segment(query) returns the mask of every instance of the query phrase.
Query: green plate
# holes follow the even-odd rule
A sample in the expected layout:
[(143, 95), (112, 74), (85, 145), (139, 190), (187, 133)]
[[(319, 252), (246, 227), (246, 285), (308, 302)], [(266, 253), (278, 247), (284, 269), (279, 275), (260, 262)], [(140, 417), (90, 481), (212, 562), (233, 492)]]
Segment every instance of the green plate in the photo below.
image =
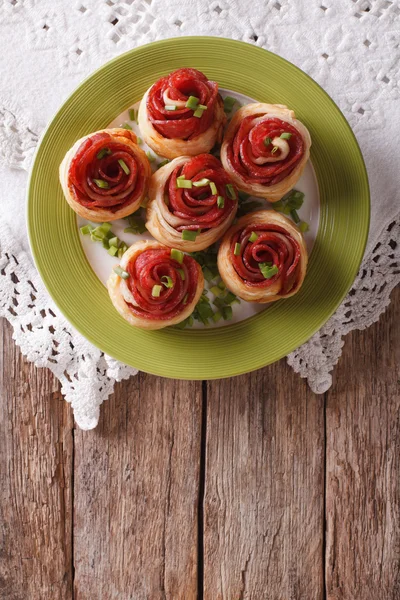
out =
[[(314, 81), (297, 68), (280, 57), (254, 46), (232, 40), (208, 37), (187, 37), (156, 42), (133, 50), (111, 61), (83, 82), (59, 110), (43, 136), (32, 170), (28, 194), (28, 223), (31, 247), (37, 267), (52, 298), (70, 323), (91, 342), (110, 356), (144, 371), (167, 377), (191, 379), (208, 379), (232, 376), (260, 368), (281, 358), (310, 338), (331, 316), (351, 286), (361, 262), (369, 229), (369, 186), (363, 158), (354, 136), (344, 117), (332, 100)], [(285, 104), (294, 109), (296, 115), (309, 129), (312, 139), (311, 159), (317, 175), (320, 194), (320, 225), (302, 290), (292, 298), (275, 303), (266, 310), (240, 323), (212, 330), (165, 330), (148, 332), (130, 327), (119, 315), (111, 304), (106, 290), (89, 265), (80, 244), (75, 215), (64, 199), (58, 179), (58, 167), (67, 150), (83, 135), (103, 128), (127, 107), (139, 99), (148, 87), (161, 76), (177, 68), (190, 66), (204, 71), (209, 78), (218, 81), (221, 87), (232, 89), (264, 102)]]

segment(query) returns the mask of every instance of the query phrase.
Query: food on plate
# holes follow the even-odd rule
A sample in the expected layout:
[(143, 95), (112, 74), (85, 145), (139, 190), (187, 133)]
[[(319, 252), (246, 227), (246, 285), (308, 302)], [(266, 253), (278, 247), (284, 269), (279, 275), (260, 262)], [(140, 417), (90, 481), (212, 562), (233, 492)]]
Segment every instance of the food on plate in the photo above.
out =
[(221, 148), (221, 162), (238, 188), (246, 193), (268, 199), (271, 203), (280, 200), (296, 183), (300, 177), (309, 157), (311, 142), (310, 134), (305, 126), (295, 118), (295, 113), (286, 106), (260, 103), (253, 103), (242, 107), (234, 115), (226, 131)]
[(138, 115), (138, 124), (144, 140), (156, 153), (170, 159), (182, 156), (193, 156), (210, 151), (216, 142), (220, 142), (222, 138), (222, 130), (226, 120), (222, 99), (218, 92), (218, 83), (208, 80), (204, 74), (194, 68), (181, 68), (162, 78), (153, 84), (145, 94), (141, 102)]
[(219, 239), (231, 224), (236, 214), (238, 199), (238, 193), (229, 176), (224, 170), (219, 160), (210, 154), (202, 154), (195, 157), (184, 156), (173, 160), (162, 167), (152, 176), (149, 188), (149, 197), (146, 216), (146, 228), (159, 241), (169, 246), (190, 252), (205, 249)]
[(157, 242), (147, 241), (139, 241), (134, 244), (126, 251), (108, 279), (107, 286), (112, 303), (120, 314), (130, 325), (141, 328), (151, 330), (159, 329), (180, 323), (192, 313), (201, 296), (204, 285), (204, 279), (200, 265), (191, 257), (176, 249), (169, 248)]
[(60, 166), (60, 181), (67, 201), (74, 211), (82, 217), (95, 222), (113, 221), (131, 214), (139, 208), (146, 195), (151, 172), (151, 168), (146, 154), (137, 144), (137, 138), (134, 132), (121, 128), (102, 130), (88, 135), (77, 141), (67, 153)]
[(306, 247), (302, 234), (294, 224), (286, 216), (271, 210), (262, 210), (246, 215), (239, 219), (226, 233), (221, 243), (218, 253), (218, 267), (221, 277), (228, 288), (239, 297), (249, 302), (266, 303), (290, 297), (299, 291), (305, 277), (308, 259)]

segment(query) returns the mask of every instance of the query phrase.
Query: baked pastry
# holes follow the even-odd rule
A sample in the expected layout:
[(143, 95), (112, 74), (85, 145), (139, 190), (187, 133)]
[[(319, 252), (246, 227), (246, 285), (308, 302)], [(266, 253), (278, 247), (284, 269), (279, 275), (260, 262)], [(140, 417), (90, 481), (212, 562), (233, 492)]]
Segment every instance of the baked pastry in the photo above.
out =
[(140, 104), (138, 115), (138, 122), (144, 141), (158, 154), (167, 158), (171, 159), (181, 156), (191, 156), (210, 151), (216, 142), (220, 142), (222, 138), (222, 131), (226, 121), (222, 99), (218, 92), (218, 84), (213, 81), (209, 81), (205, 75), (196, 69), (188, 68), (181, 68), (160, 79), (147, 90)]
[(279, 201), (294, 186), (300, 177), (308, 160), (311, 143), (311, 139), (307, 128), (295, 118), (294, 112), (285, 106), (260, 103), (253, 103), (240, 108), (233, 117), (226, 131), (221, 148), (221, 160), (224, 167), (238, 188), (246, 193), (264, 198), (271, 202)]
[(145, 153), (137, 144), (137, 138), (134, 132), (120, 128), (102, 130), (91, 134), (77, 141), (67, 153), (60, 166), (60, 180), (66, 200), (75, 212), (86, 219), (96, 222), (112, 221), (131, 214), (139, 208), (146, 195), (151, 171), (149, 161)]
[(159, 329), (180, 323), (192, 313), (202, 293), (204, 285), (204, 279), (200, 265), (191, 257), (175, 249), (170, 249), (156, 242), (148, 241), (139, 241), (132, 245), (124, 254), (121, 259), (120, 264), (112, 273), (107, 282), (108, 291), (112, 302), (119, 313), (130, 325), (141, 328), (151, 330)]
[(202, 154), (192, 158), (186, 156), (175, 159), (158, 170), (152, 177), (150, 182), (146, 218), (146, 227), (153, 237), (168, 246), (191, 252), (205, 249), (219, 239), (231, 224), (236, 214), (238, 194), (228, 175), (224, 170), (219, 160), (210, 154)]
[(308, 258), (305, 243), (302, 235), (296, 226), (286, 216), (271, 210), (262, 210), (245, 215), (225, 233), (218, 252), (218, 267), (220, 275), (228, 288), (239, 297), (250, 302), (266, 303), (289, 297), (298, 292), (304, 280)]

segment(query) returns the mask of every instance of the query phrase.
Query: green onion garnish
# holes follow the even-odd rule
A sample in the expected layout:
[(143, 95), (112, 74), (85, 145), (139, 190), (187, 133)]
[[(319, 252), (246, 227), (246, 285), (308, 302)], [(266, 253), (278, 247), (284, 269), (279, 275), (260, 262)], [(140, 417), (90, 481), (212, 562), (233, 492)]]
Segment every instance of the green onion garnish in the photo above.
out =
[(194, 117), (201, 118), (203, 113), (205, 109), (199, 106), (194, 112), (193, 115)]
[(186, 179), (185, 178), (185, 175), (181, 175), (177, 177), (177, 179), (182, 180)]
[(129, 115), (129, 119), (133, 121), (137, 120), (136, 119), (136, 110), (132, 108), (128, 110)]
[(182, 302), (185, 306), (187, 304), (188, 296), (188, 292), (184, 297), (182, 301)]
[(204, 268), (203, 266), (203, 274), (206, 281), (210, 282), (214, 279), (214, 275), (213, 274), (209, 268), (205, 266)]
[(209, 182), (211, 183), (209, 183), (212, 194), (214, 195), (218, 193), (217, 187), (215, 183), (211, 181)]
[(221, 290), (225, 290), (226, 288), (226, 284), (222, 281), (221, 280), (218, 284), (218, 286)]
[(93, 227), (90, 225), (85, 225), (80, 228), (80, 231), (82, 235), (86, 235), (90, 234), (93, 230)]
[(259, 263), (259, 267), (261, 272), (265, 279), (271, 279), (274, 275), (278, 273), (279, 269), (278, 269), (277, 265), (269, 266), (268, 263)]
[(111, 256), (115, 256), (116, 255), (118, 251), (118, 247), (113, 245), (110, 245), (108, 252)]
[(104, 189), (108, 189), (109, 187), (109, 186), (108, 182), (102, 179), (93, 179), (93, 180), (97, 186), (98, 187)]
[(218, 311), (217, 312), (216, 311), (212, 317), (213, 320), (216, 324), (222, 317), (222, 312)]
[(190, 109), (195, 110), (197, 109), (199, 101), (199, 98), (198, 98), (194, 96), (189, 96), (189, 97), (185, 105), (185, 107)]
[(121, 258), (126, 251), (128, 250), (128, 247), (123, 241), (118, 249), (118, 258)]
[(170, 111), (175, 111), (177, 109), (176, 105), (165, 105), (165, 110)]
[(184, 253), (179, 250), (175, 249), (171, 249), (171, 251), (170, 255), (172, 259), (177, 261), (180, 264), (182, 264), (184, 259)]
[(233, 313), (232, 307), (230, 306), (226, 306), (222, 308), (222, 315), (224, 319), (224, 320), (228, 320), (232, 319)]
[(146, 154), (147, 157), (150, 162), (154, 162), (156, 160), (154, 155), (149, 151), (147, 151)]
[(225, 112), (231, 112), (232, 109), (236, 102), (236, 99), (232, 97), (228, 96), (227, 95), (224, 99), (224, 108)]
[(191, 189), (192, 187), (192, 182), (193, 181), (184, 179), (178, 178), (176, 180), (176, 187), (179, 188)]
[(118, 162), (120, 165), (125, 174), (128, 175), (130, 174), (130, 170), (123, 159), (119, 159)]
[(235, 200), (236, 198), (236, 193), (233, 184), (229, 183), (230, 184), (226, 184), (226, 186), (227, 194), (230, 199)]
[(159, 297), (162, 289), (162, 286), (160, 285), (154, 285), (152, 289), (152, 297)]
[(236, 296), (231, 292), (229, 291), (225, 297), (224, 296), (224, 300), (225, 304), (229, 305), (235, 302), (238, 302), (238, 300)]
[(209, 108), (205, 105), (199, 104), (198, 107), (199, 108), (203, 110), (203, 111), (208, 109)]
[(292, 133), (286, 132), (285, 132), (280, 135), (281, 140), (282, 139), (290, 139), (292, 137)]
[(171, 277), (169, 276), (162, 276), (161, 279), (161, 283), (167, 288), (172, 288), (173, 286), (173, 281)]
[(234, 255), (238, 256), (239, 255), (240, 255), (241, 248), (241, 244), (239, 243), (235, 243), (234, 251)]
[(111, 228), (111, 224), (107, 222), (105, 222), (98, 226), (94, 229), (91, 231), (92, 236), (99, 238), (101, 240), (103, 240), (106, 235), (110, 230)]
[(178, 271), (181, 277), (182, 281), (185, 281), (185, 273), (183, 269), (178, 269)]
[(128, 279), (129, 277), (129, 273), (121, 268), (118, 264), (117, 266), (114, 267), (113, 270), (117, 275), (123, 279)]
[(210, 182), (210, 180), (206, 178), (204, 178), (197, 181), (193, 182), (193, 186), (196, 187), (202, 187), (208, 185)]
[(110, 247), (113, 246), (117, 247), (118, 249), (119, 242), (119, 238), (116, 236), (113, 237), (108, 240), (108, 242)]
[(272, 143), (272, 139), (270, 137), (266, 137), (264, 140), (264, 145), (267, 146), (271, 144)]
[(291, 215), (293, 219), (296, 224), (300, 223), (300, 218), (296, 210), (294, 209), (293, 208), (290, 212)]
[(195, 241), (197, 236), (200, 232), (199, 230), (183, 230), (182, 233), (182, 239), (188, 241)]
[(220, 289), (218, 286), (213, 286), (210, 288), (210, 292), (214, 294), (216, 297), (221, 298), (225, 295), (225, 291)]
[(160, 168), (164, 166), (170, 162), (169, 159), (164, 159), (164, 160), (160, 162), (157, 166), (157, 168)]
[(110, 155), (113, 153), (108, 148), (104, 148), (97, 154), (96, 158), (100, 160), (101, 159), (108, 155)]
[(250, 236), (249, 239), (250, 242), (255, 242), (258, 238), (259, 237), (256, 232), (253, 231)]
[(277, 152), (278, 151), (278, 147), (276, 146), (274, 146), (271, 151), (271, 154), (273, 154)]
[(130, 124), (126, 123), (125, 123), (120, 127), (127, 130), (132, 130), (132, 128)]
[(307, 222), (302, 221), (301, 223), (300, 221), (299, 228), (302, 233), (303, 231), (303, 233), (308, 231), (309, 230), (309, 226)]
[(217, 199), (217, 204), (218, 208), (224, 208), (224, 197), (222, 196), (218, 196)]

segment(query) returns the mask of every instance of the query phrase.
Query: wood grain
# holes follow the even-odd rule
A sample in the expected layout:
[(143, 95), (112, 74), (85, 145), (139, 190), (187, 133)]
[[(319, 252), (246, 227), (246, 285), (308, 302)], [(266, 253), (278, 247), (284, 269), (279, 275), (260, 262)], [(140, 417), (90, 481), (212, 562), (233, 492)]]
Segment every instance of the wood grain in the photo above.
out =
[(74, 550), (75, 558), (75, 598), (79, 600), (100, 598), (106, 600), (156, 600), (160, 599), (189, 600), (197, 597), (197, 563), (198, 495), (201, 425), (201, 382), (172, 381), (142, 374), (118, 385), (112, 398), (103, 405), (100, 424), (96, 430), (88, 432), (75, 431), (75, 526)]
[(11, 327), (3, 318), (0, 322), (1, 351), (0, 388), (1, 392), (0, 417), (0, 597), (4, 600), (66, 600), (72, 598), (71, 516), (72, 434), (73, 423), (70, 408), (61, 396), (59, 384), (47, 369), (37, 369), (23, 358), (11, 337)]
[(310, 392), (305, 382), (300, 380), (282, 360), (277, 364), (246, 376), (209, 383), (207, 405), (207, 439), (206, 490), (204, 504), (204, 600), (237, 600), (242, 599), (267, 600), (318, 600), (323, 598), (323, 535), (324, 459), (324, 398)]
[(400, 291), (398, 288), (393, 295), (393, 303), (381, 320), (365, 332), (355, 332), (347, 337), (342, 358), (336, 371), (334, 386), (328, 394), (327, 409), (327, 488), (326, 492), (327, 536), (326, 578), (327, 582), (327, 597), (331, 600), (398, 600), (400, 596), (400, 389), (399, 385), (400, 345)]

